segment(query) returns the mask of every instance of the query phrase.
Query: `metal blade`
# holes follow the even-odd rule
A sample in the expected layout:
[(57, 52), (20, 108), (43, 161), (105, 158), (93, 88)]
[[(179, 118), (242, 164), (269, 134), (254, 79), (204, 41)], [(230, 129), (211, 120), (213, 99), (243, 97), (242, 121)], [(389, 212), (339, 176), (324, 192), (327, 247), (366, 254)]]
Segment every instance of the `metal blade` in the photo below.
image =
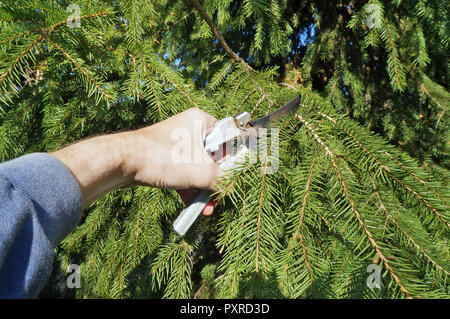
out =
[(248, 125), (255, 128), (260, 127), (266, 127), (269, 122), (271, 122), (276, 121), (289, 114), (297, 110), (300, 104), (300, 95), (298, 95), (292, 100), (286, 104), (282, 107), (272, 113), (257, 119), (249, 122)]

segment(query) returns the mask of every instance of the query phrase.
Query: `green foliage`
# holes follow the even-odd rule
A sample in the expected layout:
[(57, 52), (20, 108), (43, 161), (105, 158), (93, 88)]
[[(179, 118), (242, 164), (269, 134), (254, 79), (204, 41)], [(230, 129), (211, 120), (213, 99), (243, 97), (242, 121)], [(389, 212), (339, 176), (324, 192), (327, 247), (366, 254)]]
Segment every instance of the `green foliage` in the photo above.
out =
[[(277, 173), (265, 174), (272, 163), (262, 158), (255, 163), (244, 163), (244, 169), (221, 180), (223, 203), (211, 218), (200, 218), (184, 239), (175, 234), (171, 225), (184, 205), (175, 191), (140, 187), (114, 191), (102, 197), (85, 211), (78, 227), (58, 246), (55, 272), (45, 294), (57, 296), (57, 281), (71, 262), (81, 264), (81, 288), (68, 294), (80, 298), (386, 298), (449, 298), (449, 234), (450, 220), (448, 174), (449, 109), (448, 76), (449, 14), (445, 1), (297, 1), (281, 0), (235, 1), (225, 0), (203, 1), (202, 5), (232, 50), (250, 64), (254, 71), (229, 58), (209, 27), (188, 1), (123, 0), (79, 0), (81, 28), (69, 28), (68, 0), (6, 0), (0, 7), (0, 152), (2, 161), (30, 152), (54, 150), (86, 136), (151, 125), (191, 107), (200, 108), (219, 118), (246, 110), (255, 118), (269, 113), (300, 93), (301, 109), (275, 126), (280, 129), (279, 166)], [(381, 289), (366, 287), (368, 265), (379, 264), (382, 278)], [(270, 139), (267, 150), (274, 151)]]

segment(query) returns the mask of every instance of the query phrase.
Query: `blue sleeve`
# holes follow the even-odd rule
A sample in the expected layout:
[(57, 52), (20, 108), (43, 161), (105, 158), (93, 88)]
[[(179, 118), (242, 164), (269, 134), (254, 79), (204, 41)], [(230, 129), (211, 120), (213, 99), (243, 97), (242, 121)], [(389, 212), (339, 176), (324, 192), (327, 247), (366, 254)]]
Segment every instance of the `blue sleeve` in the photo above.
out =
[(82, 209), (82, 196), (78, 183), (66, 166), (54, 157), (44, 153), (33, 153), (0, 164), (0, 298), (31, 298), (36, 297), (45, 284), (51, 273), (55, 247), (63, 238), (69, 234), (79, 221)]

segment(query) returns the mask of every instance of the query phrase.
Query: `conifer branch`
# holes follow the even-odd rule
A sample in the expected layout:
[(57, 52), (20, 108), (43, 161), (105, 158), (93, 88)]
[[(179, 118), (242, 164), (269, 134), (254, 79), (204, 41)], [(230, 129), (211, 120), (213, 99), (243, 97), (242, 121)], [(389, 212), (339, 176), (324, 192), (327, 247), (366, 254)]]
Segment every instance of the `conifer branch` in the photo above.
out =
[[(0, 44), (4, 44), (5, 43), (10, 42), (18, 38), (23, 37), (29, 35), (33, 33), (39, 33), (42, 35), (48, 35), (52, 32), (57, 28), (61, 26), (66, 25), (67, 23), (72, 21), (74, 19), (67, 19), (63, 21), (61, 21), (50, 26), (45, 28), (33, 30), (29, 30), (25, 32), (19, 33), (9, 38), (5, 39), (0, 42)], [(91, 14), (83, 16), (81, 16), (76, 19), (82, 20), (89, 19), (97, 17), (105, 16), (106, 15), (110, 15), (110, 13), (108, 12), (98, 12), (100, 13)]]
[[(67, 24), (67, 23), (72, 21), (74, 19), (67, 19), (63, 21), (62, 21), (43, 29), (40, 31), (37, 32), (41, 32), (45, 34), (50, 33), (59, 27)], [(85, 15), (78, 18), (76, 19), (82, 20), (94, 18), (103, 16), (110, 15), (110, 13), (105, 11), (104, 11), (96, 13)]]
[(12, 64), (4, 73), (0, 75), (0, 87), (1, 87), (3, 82), (14, 68), (29, 51), (38, 43), (43, 39), (43, 36), (41, 35), (27, 46), (24, 51), (21, 52)]
[(63, 49), (56, 43), (49, 39), (47, 39), (50, 43), (58, 49), (62, 54), (74, 64), (89, 81), (90, 82), (98, 89), (106, 99), (110, 99), (111, 97), (100, 85), (78, 62)]
[(370, 176), (371, 181), (373, 188), (374, 188), (374, 192), (380, 204), (380, 208), (384, 211), (386, 215), (391, 217), (390, 219), (391, 221), (400, 231), (407, 239), (408, 241), (412, 243), (414, 247), (422, 253), (430, 262), (432, 264), (438, 269), (442, 271), (447, 275), (450, 275), (450, 272), (449, 272), (440, 265), (430, 257), (420, 245), (416, 243), (416, 242), (401, 226), (396, 220), (394, 216), (387, 210), (387, 206), (383, 201), (378, 191), (375, 190), (376, 189), (375, 182), (372, 176)]
[(372, 246), (380, 257), (383, 263), (396, 283), (399, 285), (400, 289), (404, 292), (407, 297), (411, 297), (411, 294), (405, 287), (400, 280), (400, 279), (394, 271), (384, 254), (375, 240), (372, 234), (367, 227), (361, 217), (360, 213), (357, 208), (355, 203), (350, 194), (350, 192), (347, 186), (336, 162), (335, 156), (331, 156), (332, 165), (336, 173), (348, 201), (360, 225), (367, 237)]
[(260, 196), (258, 204), (258, 216), (256, 226), (257, 230), (256, 251), (255, 265), (256, 273), (260, 272), (259, 271), (259, 256), (260, 250), (261, 230), (261, 221), (262, 205), (263, 193), (265, 181), (265, 175), (263, 175), (262, 178), (262, 182), (260, 192)]
[(311, 161), (309, 172), (307, 180), (305, 187), (305, 194), (303, 198), (302, 205), (300, 213), (300, 219), (294, 235), (292, 236), (295, 237), (295, 238), (299, 236), (301, 227), (302, 227), (304, 215), (305, 214), (306, 206), (310, 193), (311, 182), (312, 180), (314, 167), (320, 150), (320, 148), (319, 148), (314, 155)]
[(161, 70), (155, 67), (152, 67), (143, 57), (142, 62), (146, 70), (151, 70), (161, 76), (167, 81), (187, 99), (193, 107), (196, 107), (201, 108), (201, 106), (197, 103), (196, 102), (187, 91), (182, 88), (181, 84), (178, 84), (177, 81), (174, 81), (173, 77), (176, 73), (175, 74), (173, 70), (170, 70), (166, 68), (165, 70)]
[(303, 123), (308, 130), (313, 136), (319, 144), (325, 151), (325, 154), (328, 156), (333, 156), (333, 154), (328, 147), (320, 138), (312, 127), (301, 115), (297, 114), (294, 117)]
[[(385, 18), (385, 22), (386, 28), (384, 35), (388, 53), (389, 56), (387, 65), (392, 77), (392, 73), (393, 73), (394, 81), (392, 82), (394, 91), (403, 91), (406, 85), (404, 70), (399, 60), (398, 55), (397, 49), (394, 42), (394, 37), (392, 28), (394, 28), (390, 24), (387, 18)], [(393, 72), (391, 70), (393, 65)]]
[(78, 119), (78, 121), (76, 123), (67, 134), (65, 134), (63, 138), (60, 141), (56, 149), (57, 149), (61, 148), (64, 144), (66, 140), (70, 135), (71, 133), (75, 131), (75, 129), (79, 127), (81, 124), (87, 120), (87, 117), (85, 117)]
[(149, 77), (148, 82), (151, 86), (154, 93), (155, 101), (156, 101), (155, 104), (157, 105), (158, 113), (160, 117), (160, 119), (163, 119), (162, 111), (162, 107), (161, 102), (157, 94), (156, 95), (156, 90), (153, 82), (151, 78), (150, 79)]
[(303, 237), (301, 233), (301, 229), (309, 196), (310, 196), (311, 180), (312, 182), (313, 172), (318, 155), (321, 149), (318, 148), (313, 157), (310, 164), (309, 171), (305, 188), (305, 193), (303, 197), (301, 210), (300, 211), (299, 221), (297, 225), (296, 229), (291, 238), (289, 244), (290, 248), (287, 255), (286, 260), (285, 266), (283, 268), (280, 278), (280, 287), (282, 287), (286, 279), (288, 267), (289, 267), (289, 261), (292, 257), (293, 251), (295, 247), (293, 244), (295, 240), (299, 239), (307, 266), (310, 279), (311, 285), (313, 284), (312, 271), (307, 257), (305, 245), (303, 241)]
[(131, 4), (131, 15), (132, 19), (131, 23), (132, 27), (132, 34), (133, 46), (136, 46), (137, 40), (136, 21), (136, 15), (135, 0), (130, 0)]
[(238, 84), (236, 86), (233, 91), (232, 97), (231, 100), (234, 100), (235, 97), (237, 92), (238, 92), (241, 87), (242, 84), (246, 81), (247, 81), (249, 75), (248, 73), (243, 70), (239, 70), (239, 71), (237, 75), (238, 77), (243, 73), (245, 72), (246, 74), (246, 76), (242, 78)]
[(404, 171), (409, 173), (412, 177), (422, 184), (438, 198), (442, 200), (444, 200), (444, 203), (447, 204), (443, 198), (442, 198), (440, 194), (435, 191), (429, 184), (410, 169), (405, 166), (401, 161), (396, 158), (390, 153), (386, 151), (382, 152), (388, 156), (388, 157), (399, 165)]
[(450, 222), (446, 220), (444, 216), (442, 216), (434, 206), (427, 200), (423, 196), (396, 177), (392, 173), (388, 166), (381, 163), (374, 154), (367, 149), (357, 138), (342, 125), (337, 121), (329, 116), (324, 114), (321, 112), (317, 111), (317, 115), (318, 114), (331, 121), (338, 127), (353, 139), (363, 151), (371, 157), (386, 173), (389, 177), (398, 183), (408, 191), (412, 193), (417, 199), (423, 203), (450, 229)]
[(34, 32), (37, 32), (35, 31), (30, 30), (28, 31), (16, 34), (13, 36), (9, 38), (5, 39), (1, 41), (0, 40), (0, 44), (4, 44), (13, 40), (20, 37), (29, 35), (30, 34)]
[(234, 60), (242, 64), (245, 68), (249, 70), (254, 71), (252, 67), (246, 63), (244, 59), (238, 56), (229, 46), (225, 40), (220, 33), (213, 21), (202, 7), (198, 0), (190, 0), (193, 6), (194, 6), (201, 16), (209, 26), (217, 39), (229, 56)]
[(426, 88), (423, 83), (420, 83), (420, 91), (427, 95), (435, 104), (445, 112), (446, 110), (444, 106), (438, 101), (436, 99)]
[(407, 185), (405, 184), (397, 178), (391, 175), (390, 177), (398, 183), (404, 188), (413, 194), (418, 199), (422, 202), (446, 225), (449, 230), (450, 228), (450, 222), (445, 219), (437, 210), (437, 209), (430, 204), (424, 197)]
[(308, 130), (314, 137), (320, 146), (324, 147), (324, 148), (331, 161), (332, 165), (341, 185), (348, 202), (358, 221), (358, 222), (366, 235), (370, 243), (382, 260), (386, 268), (389, 272), (391, 276), (408, 298), (412, 294), (407, 290), (393, 269), (377, 243), (361, 217), (360, 213), (357, 208), (356, 204), (351, 195), (347, 185), (337, 164), (336, 159), (336, 155), (330, 151), (323, 141), (320, 138), (307, 121), (297, 114), (296, 116), (305, 126)]

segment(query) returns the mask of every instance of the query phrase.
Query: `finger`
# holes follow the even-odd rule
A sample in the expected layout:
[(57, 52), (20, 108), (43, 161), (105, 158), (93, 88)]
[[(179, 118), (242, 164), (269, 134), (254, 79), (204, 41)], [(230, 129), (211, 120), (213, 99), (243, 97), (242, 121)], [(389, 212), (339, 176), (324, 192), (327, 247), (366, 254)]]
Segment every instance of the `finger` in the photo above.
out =
[(214, 211), (216, 206), (222, 204), (223, 200), (221, 199), (218, 200), (216, 196), (213, 196), (205, 207), (203, 211), (202, 212), (203, 215), (208, 216), (212, 215)]
[(209, 216), (213, 214), (214, 210), (214, 205), (215, 205), (213, 200), (211, 199), (207, 204), (203, 210), (202, 213), (205, 216)]

